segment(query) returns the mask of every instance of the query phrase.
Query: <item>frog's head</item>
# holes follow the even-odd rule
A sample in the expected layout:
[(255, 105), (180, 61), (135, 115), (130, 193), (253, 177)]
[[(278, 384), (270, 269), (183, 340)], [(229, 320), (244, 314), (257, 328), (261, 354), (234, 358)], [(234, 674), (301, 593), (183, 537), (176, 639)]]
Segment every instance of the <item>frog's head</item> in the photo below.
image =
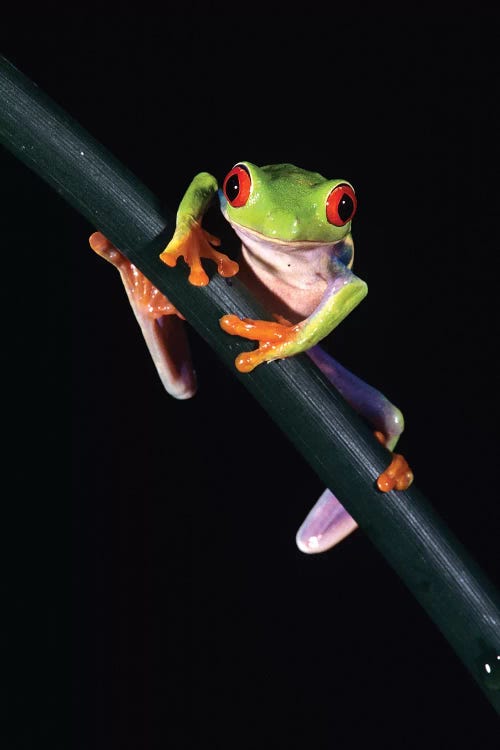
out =
[(226, 219), (233, 225), (245, 227), (261, 234), (266, 238), (286, 242), (302, 242), (306, 241), (332, 243), (342, 240), (349, 234), (357, 203), (353, 187), (344, 180), (328, 180), (319, 174), (302, 169), (290, 164), (281, 164), (259, 167), (249, 162), (238, 162), (227, 175), (219, 192), (221, 209)]

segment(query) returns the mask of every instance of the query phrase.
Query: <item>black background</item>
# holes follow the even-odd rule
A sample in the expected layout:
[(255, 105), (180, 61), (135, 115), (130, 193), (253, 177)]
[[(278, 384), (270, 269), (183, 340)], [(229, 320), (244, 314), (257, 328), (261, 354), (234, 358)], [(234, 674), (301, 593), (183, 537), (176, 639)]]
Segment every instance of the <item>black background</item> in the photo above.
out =
[[(295, 549), (294, 533), (322, 490), (320, 481), (257, 404), (193, 331), (189, 333), (201, 388), (190, 402), (176, 402), (163, 393), (115, 270), (88, 250), (87, 237), (94, 228), (15, 158), (2, 150), (2, 233), (5, 243), (6, 313), (6, 372), (22, 383), (10, 442), (22, 460), (16, 471), (10, 578), (18, 617), (17, 676), (10, 692), (17, 719), (12, 747), (69, 747), (60, 734), (68, 714), (59, 697), (72, 697), (74, 748), (364, 747), (367, 741), (396, 748), (450, 748), (469, 736), (472, 747), (493, 748), (497, 721), (492, 708), (429, 618), (361, 531), (326, 555), (307, 557)], [(329, 348), (344, 364), (386, 393), (405, 412), (406, 430), (399, 446), (414, 468), (416, 483), (487, 573), (498, 584), (498, 247), (498, 19), (492, 11), (465, 15), (326, 13), (278, 15), (251, 10), (201, 12), (187, 3), (180, 14), (95, 14), (89, 10), (11, 22), (4, 40), (3, 53), (107, 147), (174, 210), (193, 174), (206, 169), (221, 179), (237, 160), (264, 164), (285, 161), (354, 183), (360, 204), (354, 227), (356, 273), (368, 283), (370, 294), (333, 335)], [(30, 695), (43, 707), (36, 716), (25, 708)]]

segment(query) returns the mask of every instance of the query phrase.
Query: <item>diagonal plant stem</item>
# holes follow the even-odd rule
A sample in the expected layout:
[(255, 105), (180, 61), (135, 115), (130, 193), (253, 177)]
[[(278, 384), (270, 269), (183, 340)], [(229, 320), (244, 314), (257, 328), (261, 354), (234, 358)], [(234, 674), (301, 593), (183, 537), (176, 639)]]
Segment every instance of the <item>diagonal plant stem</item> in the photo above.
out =
[(499, 659), (500, 649), (500, 612), (498, 594), (481, 570), (415, 486), (404, 492), (392, 492), (380, 495), (374, 481), (389, 463), (389, 454), (375, 439), (372, 433), (304, 354), (243, 375), (236, 372), (233, 364), (239, 345), (219, 329), (218, 319), (229, 310), (242, 317), (257, 318), (263, 316), (236, 277), (229, 286), (221, 277), (214, 277), (207, 288), (193, 288), (188, 282), (184, 267), (166, 268), (157, 257), (174, 231), (173, 213), (165, 213), (156, 197), (119, 162), (7, 60), (0, 58), (0, 140), (7, 148), (49, 184), (115, 244), (170, 299), (272, 417), (326, 485), (332, 489), (439, 628), (495, 709), (500, 713)]

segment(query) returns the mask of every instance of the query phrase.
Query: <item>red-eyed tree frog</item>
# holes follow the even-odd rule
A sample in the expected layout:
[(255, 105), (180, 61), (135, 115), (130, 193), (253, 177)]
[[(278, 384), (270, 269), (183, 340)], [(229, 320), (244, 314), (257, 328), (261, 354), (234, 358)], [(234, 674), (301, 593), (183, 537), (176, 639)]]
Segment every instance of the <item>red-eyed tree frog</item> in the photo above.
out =
[[(220, 189), (214, 176), (204, 172), (196, 175), (179, 204), (175, 234), (159, 258), (172, 268), (181, 255), (190, 268), (189, 281), (196, 286), (206, 285), (209, 280), (201, 262), (202, 257), (215, 261), (220, 275), (230, 277), (237, 273), (274, 320), (241, 319), (229, 313), (221, 318), (220, 324), (225, 332), (258, 342), (257, 348), (240, 354), (234, 363), (239, 371), (249, 372), (261, 363), (306, 352), (355, 410), (373, 427), (376, 438), (392, 452), (404, 427), (403, 416), (381, 393), (344, 368), (318, 345), (358, 304), (367, 295), (367, 284), (352, 273), (353, 251), (351, 224), (358, 204), (352, 184), (340, 179), (327, 179), (317, 173), (286, 164), (259, 167), (249, 162), (239, 162), (227, 174)], [(196, 384), (180, 314), (156, 288), (100, 233), (96, 232), (90, 239), (90, 245), (98, 253), (118, 267), (129, 298), (161, 378), (168, 392), (177, 398), (188, 398), (195, 393)], [(331, 548), (358, 526), (328, 488), (315, 504), (297, 533), (296, 541), (301, 552), (316, 553)], [(241, 253), (238, 264), (217, 250), (221, 241), (201, 227), (203, 216), (217, 194), (222, 213), (241, 240)], [(413, 475), (405, 459), (394, 453), (390, 465), (377, 480), (379, 491), (404, 490), (413, 482)]]

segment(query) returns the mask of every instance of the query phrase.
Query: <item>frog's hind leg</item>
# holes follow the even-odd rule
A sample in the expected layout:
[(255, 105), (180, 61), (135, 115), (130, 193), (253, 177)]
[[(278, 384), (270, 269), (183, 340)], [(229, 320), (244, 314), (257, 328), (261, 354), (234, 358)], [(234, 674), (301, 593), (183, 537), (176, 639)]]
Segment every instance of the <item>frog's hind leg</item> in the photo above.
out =
[[(403, 414), (380, 392), (360, 379), (337, 362), (318, 345), (306, 352), (310, 357), (354, 409), (374, 428), (378, 440), (391, 450), (394, 448), (404, 428)], [(357, 524), (331, 491), (326, 489), (307, 516), (297, 533), (296, 542), (300, 550), (309, 554), (322, 552), (336, 545), (357, 528)]]
[(389, 450), (393, 450), (404, 428), (404, 420), (401, 411), (385, 397), (382, 393), (359, 378), (344, 367), (319, 346), (314, 346), (307, 353), (312, 360), (322, 371), (356, 412), (360, 414), (373, 428), (378, 433), (382, 433), (384, 440), (378, 438)]
[(131, 306), (138, 323), (162, 383), (169, 394), (178, 399), (187, 399), (194, 395), (196, 388), (196, 379), (192, 364), (188, 341), (182, 316), (160, 291), (100, 232), (95, 232), (89, 239), (90, 246), (99, 255), (108, 261), (118, 269)]

